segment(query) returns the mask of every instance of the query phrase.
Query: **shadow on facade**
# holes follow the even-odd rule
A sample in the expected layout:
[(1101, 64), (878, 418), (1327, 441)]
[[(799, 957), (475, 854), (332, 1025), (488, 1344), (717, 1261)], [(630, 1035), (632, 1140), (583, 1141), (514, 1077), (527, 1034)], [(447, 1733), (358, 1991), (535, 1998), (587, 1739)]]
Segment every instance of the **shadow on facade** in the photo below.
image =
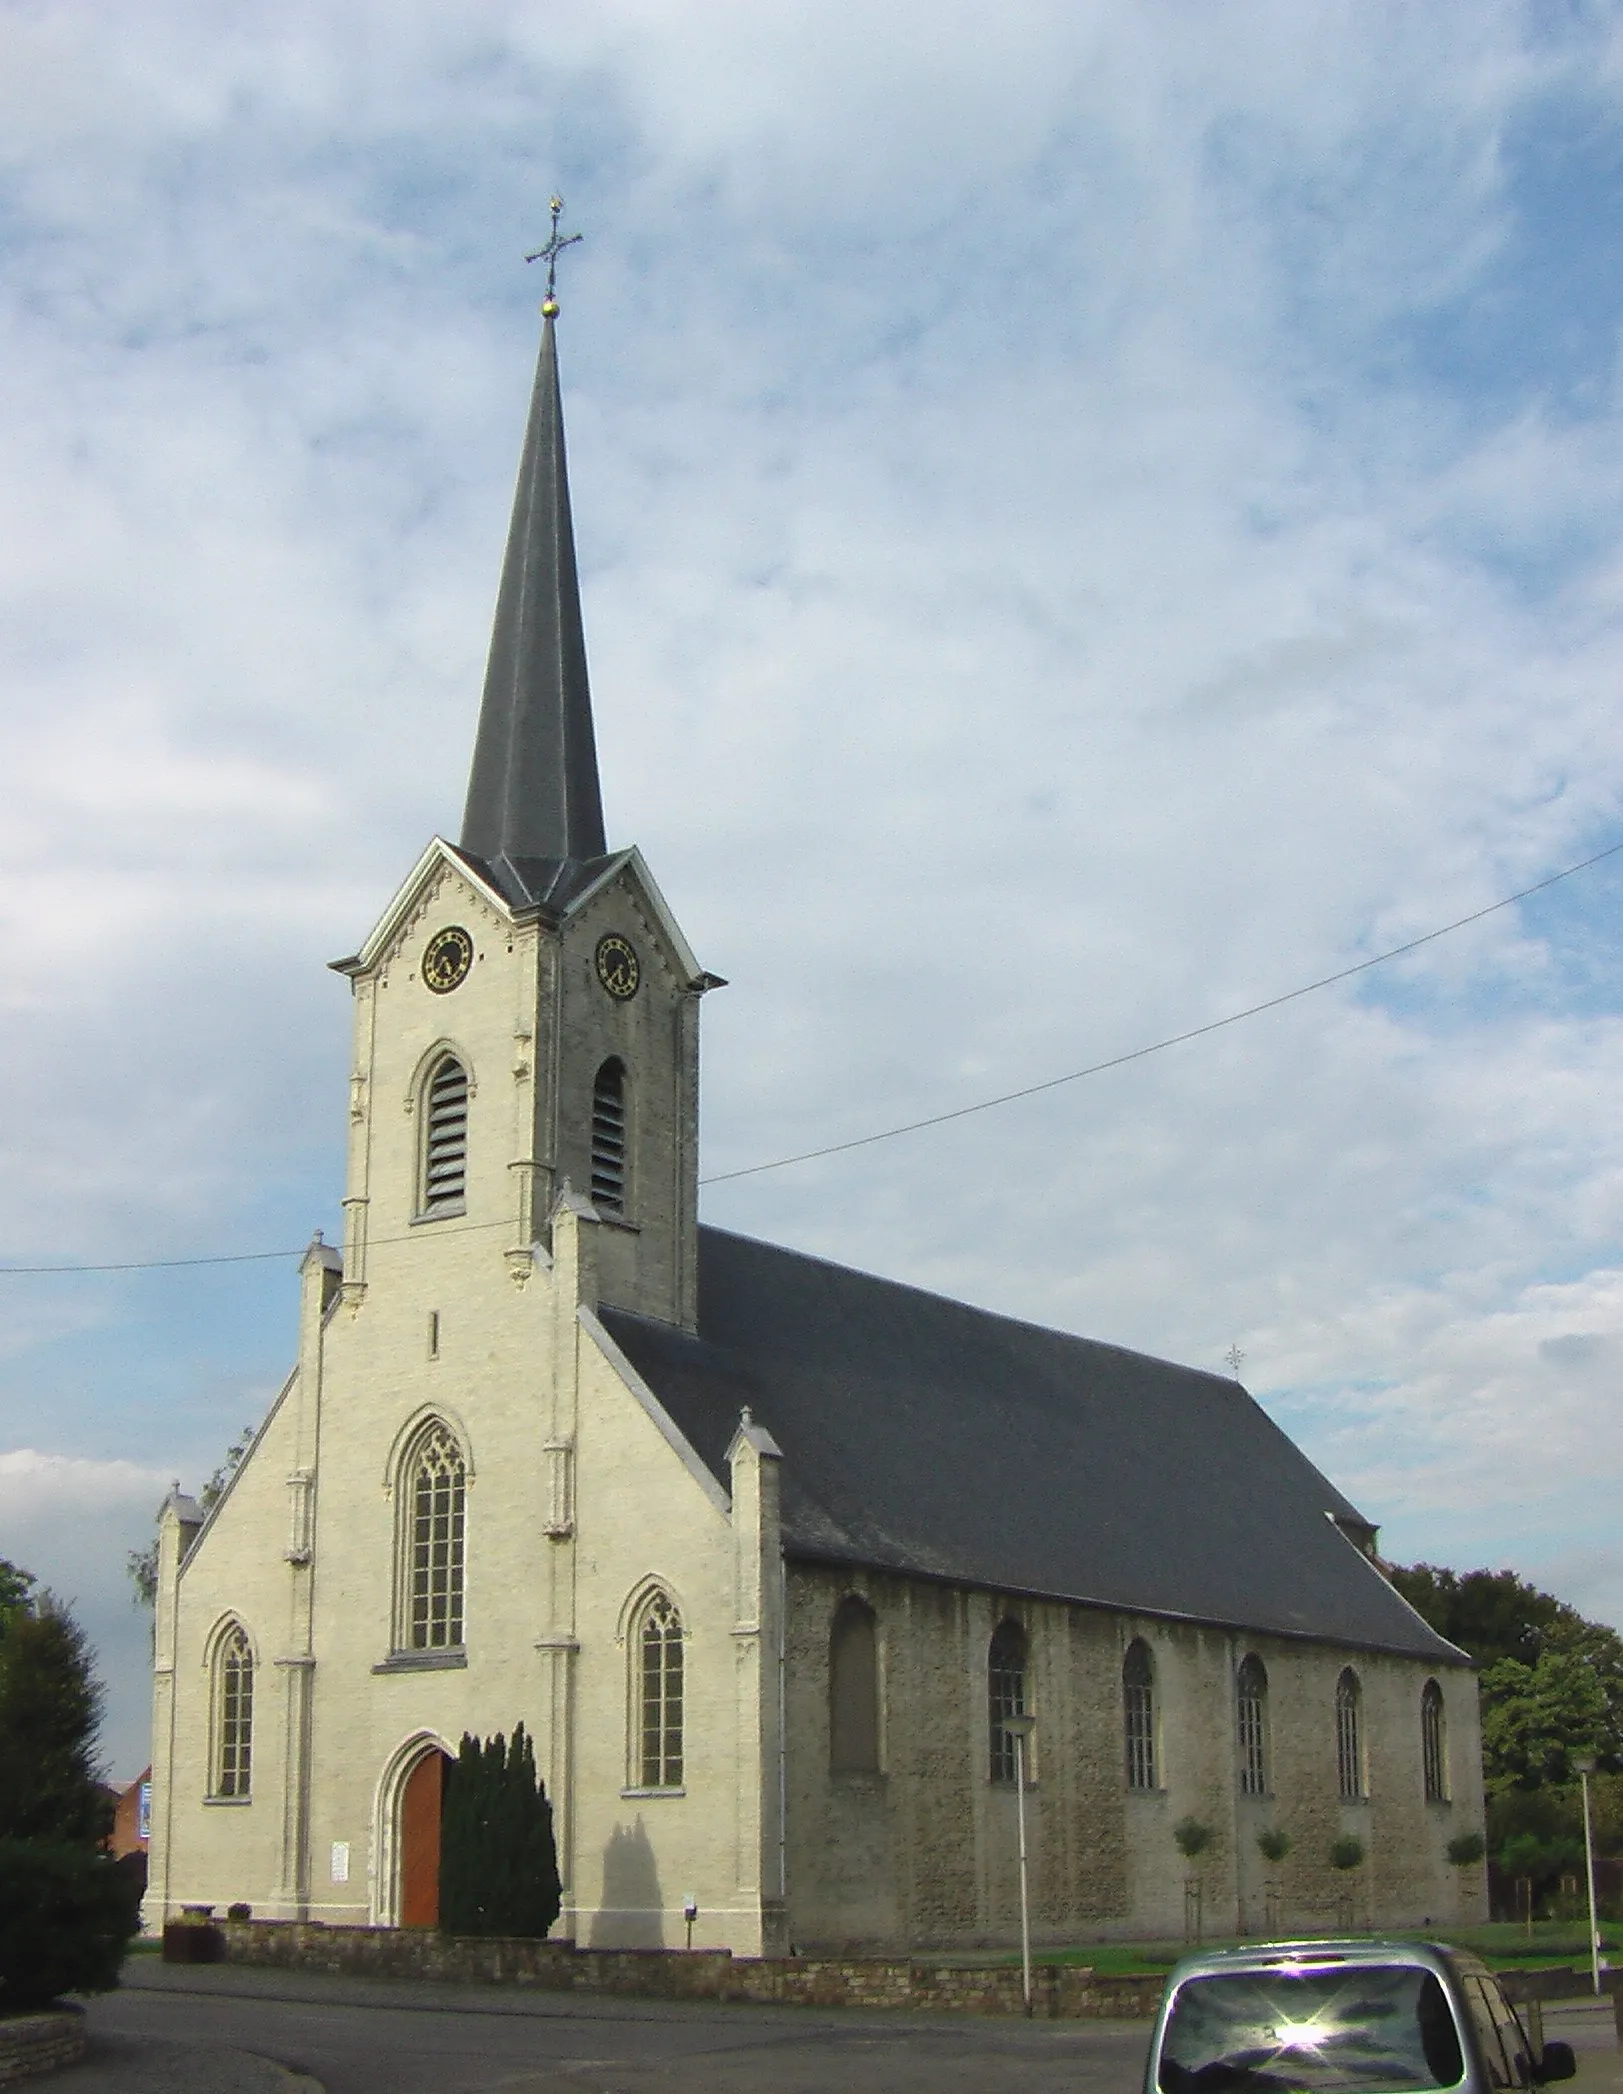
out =
[(640, 1816), (633, 1827), (615, 1826), (604, 1851), (601, 1905), (593, 1920), (589, 1944), (593, 1948), (660, 1948), (664, 1947), (664, 1903), (653, 1847)]

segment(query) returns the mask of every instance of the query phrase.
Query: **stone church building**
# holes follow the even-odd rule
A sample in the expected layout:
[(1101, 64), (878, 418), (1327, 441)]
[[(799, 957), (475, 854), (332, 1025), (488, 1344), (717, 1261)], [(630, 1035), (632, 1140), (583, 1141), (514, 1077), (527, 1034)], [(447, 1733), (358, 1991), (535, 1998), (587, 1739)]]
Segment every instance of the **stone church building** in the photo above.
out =
[[(1024, 1774), (1037, 1938), (1180, 1934), (1197, 1893), (1207, 1933), (1480, 1917), (1482, 1870), (1449, 1864), (1449, 1840), (1482, 1827), (1476, 1682), (1468, 1661), (1417, 1618), (1377, 1567), (1374, 1530), (1233, 1381), (1001, 1316), (698, 1223), (698, 1036), (701, 999), (713, 988), (636, 848), (608, 849), (600, 801), (549, 299), (459, 843), (432, 841), (343, 973), (355, 1010), (344, 1242), (305, 1255), (297, 1359), (247, 1456), (207, 1518), (177, 1494), (160, 1520), (148, 1925), (192, 1901), (282, 1917), (406, 1927), (435, 1921), (443, 1773), (463, 1734), (529, 1729), (555, 1814), (566, 1934), (585, 1946), (683, 1943), (757, 1955), (823, 1946), (947, 1946), (1017, 1939), (1017, 1775)], [(1351, 1834), (1363, 1863), (1337, 1872), (1329, 1849)], [(1173, 1834), (1193, 1820), (1210, 1836), (1192, 1859)]]

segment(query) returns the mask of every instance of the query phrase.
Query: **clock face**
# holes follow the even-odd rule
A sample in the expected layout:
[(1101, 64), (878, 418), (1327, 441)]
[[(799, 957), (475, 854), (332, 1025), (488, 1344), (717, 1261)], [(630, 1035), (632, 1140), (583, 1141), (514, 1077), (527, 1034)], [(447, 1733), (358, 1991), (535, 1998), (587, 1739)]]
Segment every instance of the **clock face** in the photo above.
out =
[(598, 942), (595, 957), (596, 973), (603, 988), (616, 1000), (627, 1001), (635, 995), (640, 982), (640, 965), (637, 954), (629, 941), (619, 934), (608, 934)]
[(453, 925), (443, 928), (434, 935), (425, 949), (422, 964), (422, 980), (431, 991), (438, 994), (448, 993), (460, 985), (470, 970), (474, 952), (472, 937), (463, 927)]

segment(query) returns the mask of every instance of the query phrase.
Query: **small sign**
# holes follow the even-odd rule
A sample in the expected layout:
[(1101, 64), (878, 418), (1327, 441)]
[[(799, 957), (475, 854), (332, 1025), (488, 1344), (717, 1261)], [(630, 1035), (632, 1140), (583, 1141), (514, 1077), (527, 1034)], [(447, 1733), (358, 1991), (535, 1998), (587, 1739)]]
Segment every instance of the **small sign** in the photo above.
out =
[(152, 1783), (148, 1780), (141, 1783), (138, 1796), (136, 1837), (142, 1841), (149, 1841), (151, 1832), (151, 1815)]
[(334, 1841), (331, 1848), (331, 1881), (336, 1884), (348, 1883), (349, 1878), (350, 1856), (350, 1844), (346, 1841)]

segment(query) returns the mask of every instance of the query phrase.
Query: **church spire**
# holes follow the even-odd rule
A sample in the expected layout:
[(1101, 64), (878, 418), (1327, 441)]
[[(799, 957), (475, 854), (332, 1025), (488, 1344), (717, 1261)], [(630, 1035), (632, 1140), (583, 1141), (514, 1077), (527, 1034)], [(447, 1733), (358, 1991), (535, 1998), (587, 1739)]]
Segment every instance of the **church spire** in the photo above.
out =
[(567, 477), (555, 334), (556, 301), (552, 275), (562, 240), (556, 231), (560, 200), (553, 199), (553, 240), (541, 252), (550, 265), (542, 340), (520, 466), (461, 836), (462, 849), (496, 869), (505, 860), (522, 888), (530, 886), (519, 861), (583, 862), (606, 852)]

